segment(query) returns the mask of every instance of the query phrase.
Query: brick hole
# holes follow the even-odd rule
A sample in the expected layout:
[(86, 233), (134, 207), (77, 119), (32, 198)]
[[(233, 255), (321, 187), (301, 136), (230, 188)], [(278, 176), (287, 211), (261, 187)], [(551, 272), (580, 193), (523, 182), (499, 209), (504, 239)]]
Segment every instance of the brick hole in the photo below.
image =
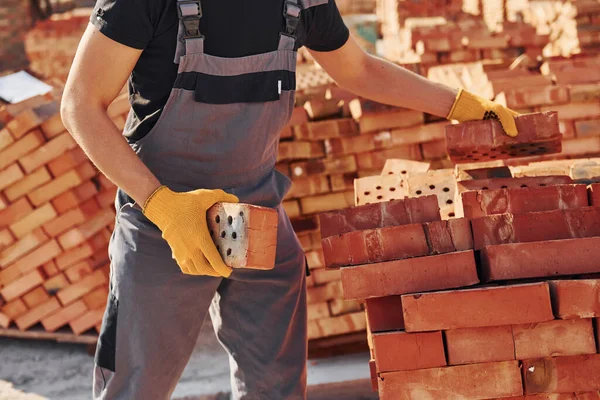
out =
[(487, 157), (488, 155), (488, 153), (483, 153), (482, 156)]
[(401, 174), (407, 174), (407, 172), (408, 171), (405, 170), (401, 171)]
[(534, 147), (537, 145), (535, 143), (531, 143), (527, 146)]
[(244, 215), (243, 211), (240, 211), (239, 213), (240, 217), (243, 217)]
[(521, 152), (525, 152), (529, 151), (525, 148), (522, 148), (518, 150)]
[(232, 250), (230, 247), (226, 252), (227, 256), (230, 256), (232, 252)]
[(377, 190), (381, 190), (382, 187), (381, 186), (377, 186), (376, 188)]
[(393, 201), (396, 199), (394, 198), (390, 198), (389, 201)]
[(422, 191), (421, 190), (417, 190), (416, 193), (417, 195), (421, 195), (422, 193)]
[(513, 157), (518, 155), (517, 154), (517, 153), (512, 152), (508, 154), (510, 155), (509, 156)]
[(472, 152), (473, 154), (477, 154), (479, 152), (477, 150), (473, 150)]
[(235, 239), (237, 238), (237, 233), (235, 232), (232, 233), (232, 238)]
[(432, 190), (436, 189), (435, 188), (435, 185), (431, 185), (428, 187)]
[(446, 201), (446, 204), (453, 204), (453, 200), (449, 199)]
[(466, 158), (472, 158), (473, 156), (469, 154), (469, 155), (466, 156)]
[(523, 184), (519, 187), (524, 188), (526, 188), (529, 187), (525, 184)]
[(517, 149), (517, 146), (516, 145), (512, 145), (508, 147), (511, 149)]
[(487, 190), (490, 189), (486, 186), (484, 186), (480, 189), (483, 190)]
[(453, 212), (452, 212), (447, 215), (450, 217), (455, 217), (455, 213)]
[(445, 187), (443, 189), (444, 192), (448, 192), (451, 190), (449, 188)]
[(547, 150), (546, 149), (545, 147), (538, 147), (538, 150), (543, 151)]
[(365, 191), (364, 194), (366, 196), (370, 195), (370, 192), (369, 191)]
[(221, 232), (221, 237), (224, 238), (226, 237), (226, 232), (224, 231)]
[(504, 189), (508, 188), (508, 186), (506, 185), (502, 185), (501, 188)]
[(232, 225), (233, 219), (233, 217), (232, 216), (228, 216), (228, 224), (231, 225)]
[(391, 187), (388, 189), (392, 192), (393, 192), (397, 189), (395, 187)]
[(540, 187), (544, 187), (547, 185), (543, 183), (540, 183), (539, 185)]
[(393, 175), (393, 171), (391, 171), (390, 170), (389, 175)]
[(370, 203), (371, 202), (366, 202), (365, 205), (369, 205)]
[(489, 157), (492, 159), (496, 159), (498, 157), (494, 155), (493, 155)]
[(218, 223), (220, 223), (220, 217), (218, 214), (215, 218), (215, 222)]
[(509, 153), (506, 151), (501, 151), (500, 154), (501, 154), (505, 155)]
[(379, 200), (383, 199), (383, 196), (379, 195), (380, 196), (377, 196), (378, 201)]

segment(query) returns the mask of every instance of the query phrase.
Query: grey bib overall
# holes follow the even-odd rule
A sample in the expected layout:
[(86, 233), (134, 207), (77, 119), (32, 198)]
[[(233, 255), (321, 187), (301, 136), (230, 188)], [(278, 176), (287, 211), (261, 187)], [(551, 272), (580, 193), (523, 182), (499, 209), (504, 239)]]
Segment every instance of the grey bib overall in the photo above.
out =
[(270, 271), (234, 270), (229, 279), (184, 275), (171, 257), (171, 250), (159, 231), (123, 191), (119, 191), (116, 198), (117, 218), (109, 249), (111, 264), (110, 293), (96, 352), (93, 393), (95, 399), (136, 400), (169, 399), (191, 355), (203, 322), (209, 309), (216, 336), (230, 356), (233, 399), (304, 399), (306, 395), (306, 287), (304, 254), (281, 203), (291, 184), (289, 179), (274, 169), (278, 148), (279, 133), (291, 116), (294, 100), (296, 56), (294, 35), (301, 9), (323, 4), (328, 0), (291, 0), (284, 3), (285, 30), (281, 33), (278, 49), (267, 53), (238, 58), (219, 58), (204, 53), (204, 38), (197, 29), (202, 10), (199, 1), (177, 0), (180, 21), (177, 52), (178, 74), (169, 98), (155, 126), (145, 137), (131, 143), (132, 148), (162, 183), (177, 191), (220, 188), (239, 197), (241, 202), (275, 208), (279, 213), (276, 267)]

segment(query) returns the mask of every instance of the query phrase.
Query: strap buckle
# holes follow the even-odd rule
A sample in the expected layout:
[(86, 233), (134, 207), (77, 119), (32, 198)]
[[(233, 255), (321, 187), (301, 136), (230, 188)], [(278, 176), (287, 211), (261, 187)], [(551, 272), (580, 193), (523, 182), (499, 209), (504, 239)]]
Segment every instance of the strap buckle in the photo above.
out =
[(297, 28), (300, 19), (301, 7), (297, 3), (297, 1), (293, 1), (287, 0), (284, 4), (283, 14), (285, 18), (286, 22), (286, 31), (289, 35), (293, 35)]
[(184, 26), (184, 34), (183, 39), (194, 38), (202, 38), (203, 36), (199, 30), (199, 23), (202, 16), (202, 9), (200, 0), (185, 0), (183, 1), (178, 1), (177, 4), (178, 17)]

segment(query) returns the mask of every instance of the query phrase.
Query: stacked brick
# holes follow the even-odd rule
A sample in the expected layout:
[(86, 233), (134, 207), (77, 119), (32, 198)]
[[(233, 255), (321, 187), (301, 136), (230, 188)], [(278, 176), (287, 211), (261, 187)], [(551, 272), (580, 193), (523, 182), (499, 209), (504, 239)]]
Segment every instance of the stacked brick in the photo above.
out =
[(56, 78), (65, 82), (76, 51), (77, 46), (89, 21), (91, 9), (84, 8), (53, 15), (48, 19), (43, 21), (38, 21), (34, 27), (26, 33), (24, 44), (26, 53), (30, 64), (29, 69), (35, 74), (43, 78)]
[[(576, 182), (598, 179), (597, 159), (564, 162), (545, 162), (517, 168), (481, 164), (459, 165), (455, 170), (458, 192), (461, 197), (464, 217), (442, 220), (435, 196), (427, 195), (352, 207), (319, 215), (325, 265), (329, 268), (340, 268), (344, 298), (365, 303), (374, 387), (382, 399), (512, 399), (600, 399), (600, 305), (598, 296), (600, 265), (600, 231), (599, 184), (585, 185)], [(553, 167), (564, 170), (565, 174), (547, 175)], [(529, 177), (513, 177), (513, 173), (529, 173)], [(568, 172), (579, 174), (579, 180), (573, 180)], [(424, 176), (417, 172), (415, 178)]]
[(29, 12), (29, 1), (25, 0), (3, 0), (0, 6), (0, 71), (11, 69), (14, 70), (27, 66), (27, 61), (23, 44), (23, 37), (26, 31), (30, 28), (31, 20)]
[[(46, 332), (54, 332), (66, 326), (68, 332), (80, 334), (100, 327), (108, 293), (109, 262), (107, 249), (115, 219), (114, 200), (116, 189), (106, 178), (99, 174), (65, 129), (60, 119), (58, 101), (49, 96), (34, 97), (18, 104), (4, 106), (0, 112), (3, 127), (0, 131), (0, 327), (6, 328), (14, 326), (23, 331), (40, 324)], [(108, 109), (115, 123), (122, 126), (129, 105), (126, 94), (117, 99)]]

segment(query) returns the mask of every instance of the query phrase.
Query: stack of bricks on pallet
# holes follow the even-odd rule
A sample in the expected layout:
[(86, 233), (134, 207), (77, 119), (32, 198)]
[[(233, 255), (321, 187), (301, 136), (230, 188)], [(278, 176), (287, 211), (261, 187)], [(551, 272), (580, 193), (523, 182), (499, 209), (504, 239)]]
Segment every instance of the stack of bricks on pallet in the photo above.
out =
[[(23, 102), (4, 106), (0, 112), (3, 127), (0, 131), (0, 327), (7, 328), (14, 323), (19, 330), (27, 330), (40, 323), (45, 331), (53, 332), (67, 325), (76, 335), (100, 327), (108, 294), (109, 259), (107, 249), (115, 219), (114, 201), (117, 188), (97, 171), (62, 124), (59, 113), (59, 101), (50, 95), (33, 97)], [(117, 125), (124, 126), (124, 116), (129, 107), (126, 97), (110, 105), (109, 114)]]
[[(555, 399), (600, 399), (600, 262), (600, 184), (588, 182), (599, 180), (597, 159), (533, 163), (530, 168), (501, 166), (502, 162), (457, 165), (455, 170), (456, 196), (462, 198), (462, 216), (442, 221), (436, 196), (406, 197), (398, 200), (370, 199), (375, 203), (319, 214), (326, 267), (340, 268), (344, 298), (365, 303), (373, 385), (382, 399)], [(386, 178), (402, 179), (402, 172), (389, 166), (391, 174), (385, 172), (378, 178), (382, 187)], [(426, 173), (412, 173), (412, 178), (426, 179)], [(547, 175), (562, 170), (565, 174)]]

